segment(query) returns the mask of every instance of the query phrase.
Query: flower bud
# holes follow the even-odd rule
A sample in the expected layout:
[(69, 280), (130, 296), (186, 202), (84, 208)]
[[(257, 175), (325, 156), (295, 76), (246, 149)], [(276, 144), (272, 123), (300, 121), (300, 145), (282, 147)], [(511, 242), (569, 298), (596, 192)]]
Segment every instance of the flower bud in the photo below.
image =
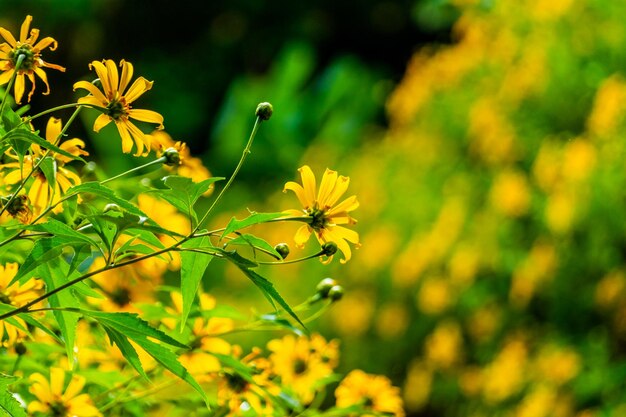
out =
[(274, 248), (275, 251), (279, 253), (282, 259), (284, 259), (289, 255), (290, 251), (289, 246), (285, 243), (278, 243)]
[(181, 160), (180, 155), (178, 150), (173, 147), (171, 147), (162, 152), (164, 153), (161, 155), (166, 158), (164, 164), (170, 166), (176, 166), (180, 164)]
[(112, 211), (117, 212), (121, 212), (123, 211), (119, 205), (112, 203), (108, 203), (110, 204), (105, 205), (103, 209), (103, 213), (106, 213)]
[(332, 288), (337, 285), (337, 283), (334, 279), (330, 278), (325, 278), (319, 282), (316, 288), (317, 293), (319, 293), (323, 298), (327, 297), (330, 290)]
[(273, 106), (268, 102), (263, 102), (259, 104), (258, 105), (255, 113), (257, 117), (258, 117), (262, 120), (269, 120), (273, 113)]
[(27, 352), (27, 348), (26, 347), (23, 343), (19, 342), (17, 343), (16, 343), (14, 348), (16, 353), (16, 354), (20, 356), (25, 354)]
[(336, 243), (334, 242), (328, 242), (323, 244), (321, 248), (323, 253), (321, 254), (327, 256), (331, 256), (335, 254), (337, 252), (338, 248)]
[(332, 302), (338, 301), (342, 298), (344, 294), (344, 290), (342, 286), (338, 285), (334, 285), (328, 292), (328, 297)]

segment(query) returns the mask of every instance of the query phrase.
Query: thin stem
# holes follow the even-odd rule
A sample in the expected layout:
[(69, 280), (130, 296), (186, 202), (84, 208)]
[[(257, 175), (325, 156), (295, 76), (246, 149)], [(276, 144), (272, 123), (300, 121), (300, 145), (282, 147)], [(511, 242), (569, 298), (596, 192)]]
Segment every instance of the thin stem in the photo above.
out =
[(265, 265), (280, 265), (291, 264), (311, 259), (324, 255), (325, 250), (321, 250), (321, 251), (315, 254), (309, 255), (305, 257), (294, 259), (288, 261), (274, 262), (267, 262), (257, 261), (258, 264)]
[(140, 166), (136, 167), (100, 182), (102, 184), (104, 184), (115, 180), (131, 173), (135, 172), (153, 165), (165, 163), (164, 162), (168, 159), (164, 156), (163, 156), (159, 158)]
[(195, 233), (201, 226), (207, 218), (217, 204), (219, 202), (226, 191), (231, 185), (242, 166), (246, 158), (251, 152), (251, 147), (255, 136), (262, 121), (261, 117), (257, 117), (251, 133), (247, 143), (244, 149), (241, 157), (236, 167), (228, 181), (224, 187), (218, 195), (197, 225), (193, 232)]
[(18, 70), (26, 56), (23, 54), (19, 54), (17, 60), (15, 64), (14, 72), (10, 79), (1, 103), (0, 106), (0, 115), (2, 115), (9, 93), (13, 85), (18, 74)]

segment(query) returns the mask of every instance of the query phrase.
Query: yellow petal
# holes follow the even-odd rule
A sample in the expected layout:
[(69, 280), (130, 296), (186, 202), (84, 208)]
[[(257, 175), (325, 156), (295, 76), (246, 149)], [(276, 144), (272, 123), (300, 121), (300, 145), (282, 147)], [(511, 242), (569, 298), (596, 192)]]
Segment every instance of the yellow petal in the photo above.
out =
[(95, 70), (98, 77), (102, 85), (104, 93), (107, 98), (112, 99), (115, 92), (111, 88), (107, 71), (107, 69), (103, 63), (98, 61), (94, 61), (90, 64)]
[(63, 388), (65, 376), (65, 372), (60, 368), (50, 368), (50, 390), (53, 395), (61, 395)]
[(38, 373), (34, 373), (28, 378), (31, 384), (29, 388), (29, 392), (36, 396), (38, 400), (44, 403), (51, 403), (54, 399), (48, 381), (44, 376)]
[(345, 213), (352, 211), (359, 207), (359, 203), (355, 195), (349, 197), (334, 207), (327, 211), (327, 216), (331, 217), (338, 214)]
[(105, 114), (101, 113), (94, 122), (93, 129), (96, 133), (100, 131), (103, 127), (110, 123), (113, 119)]
[(312, 228), (310, 226), (306, 225), (302, 225), (296, 232), (294, 239), (296, 246), (301, 248), (305, 246), (304, 245), (309, 239), (312, 232)]
[(133, 67), (131, 63), (124, 60), (123, 59), (120, 63), (122, 70), (119, 87), (119, 91), (122, 96), (127, 86), (128, 86), (133, 75)]
[(73, 375), (71, 380), (66, 389), (63, 397), (67, 401), (72, 399), (78, 395), (82, 390), (85, 384), (85, 378), (78, 375)]
[(62, 127), (62, 120), (52, 117), (50, 117), (47, 124), (46, 129), (46, 140), (51, 143), (55, 144), (57, 139), (61, 133)]
[[(48, 82), (46, 73), (40, 68), (36, 67), (34, 70), (38, 77), (43, 81), (46, 86), (46, 91), (42, 94), (46, 95), (50, 93), (50, 88)], [(34, 78), (30, 80), (33, 82), (33, 87), (34, 85)]]
[[(149, 153), (150, 147), (150, 137), (145, 134), (138, 128), (132, 123), (126, 122), (127, 127), (137, 147), (137, 151), (133, 156), (145, 156)], [(144, 152), (144, 147), (147, 147), (145, 154)]]
[(87, 81), (78, 81), (73, 86), (74, 91), (80, 88), (85, 89), (93, 96), (97, 99), (99, 103), (98, 105), (102, 107), (106, 107), (108, 100), (100, 90), (93, 84)]
[(46, 37), (42, 39), (32, 48), (41, 51), (45, 49), (50, 46), (50, 50), (53, 51), (57, 49), (58, 43), (54, 38), (50, 37)]
[(155, 123), (159, 125), (158, 128), (163, 130), (163, 120), (164, 122), (163, 116), (158, 113), (154, 111), (141, 109), (131, 109), (129, 112), (129, 117), (137, 120), (151, 123)]
[(15, 100), (17, 104), (21, 104), (21, 99), (23, 95), (25, 88), (25, 84), (24, 75), (19, 73), (15, 79), (15, 91), (14, 89)]
[(20, 35), (20, 42), (22, 43), (26, 43), (28, 37), (30, 25), (32, 21), (32, 17), (31, 15), (27, 15), (24, 21), (21, 26)]
[(11, 33), (7, 30), (1, 27), (0, 28), (0, 36), (2, 36), (5, 40), (12, 48), (16, 48), (17, 44), (16, 40), (15, 39)]
[(106, 60), (105, 64), (107, 70), (109, 85), (112, 91), (119, 91), (118, 87), (119, 85), (119, 77), (117, 67), (113, 60)]
[(6, 71), (1, 74), (0, 75), (0, 85), (3, 85), (9, 82), (15, 70), (11, 69), (7, 71)]
[(124, 95), (126, 99), (127, 103), (131, 103), (137, 99), (147, 91), (152, 88), (153, 83), (149, 81), (142, 77), (140, 77), (134, 81), (126, 94)]
[(332, 191), (335, 187), (335, 184), (337, 180), (337, 172), (327, 168), (322, 178), (317, 198), (318, 203), (320, 209), (324, 209), (331, 206), (326, 203)]
[(116, 121), (117, 128), (122, 140), (122, 149), (123, 153), (130, 153), (133, 145), (133, 141), (131, 136), (126, 126), (126, 124)]
[(301, 176), (302, 182), (302, 186), (304, 190), (304, 195), (307, 201), (313, 203), (315, 202), (316, 186), (316, 182), (315, 177), (312, 171), (308, 165), (303, 165), (299, 170)]
[(346, 191), (349, 185), (350, 180), (349, 177), (343, 176), (339, 176), (336, 181), (335, 186), (329, 194), (327, 199), (324, 204), (328, 207), (332, 207)]
[(284, 187), (283, 192), (290, 190), (294, 192), (299, 200), (301, 205), (305, 210), (312, 207), (313, 201), (310, 201), (306, 198), (303, 187), (299, 184), (291, 181), (286, 183)]

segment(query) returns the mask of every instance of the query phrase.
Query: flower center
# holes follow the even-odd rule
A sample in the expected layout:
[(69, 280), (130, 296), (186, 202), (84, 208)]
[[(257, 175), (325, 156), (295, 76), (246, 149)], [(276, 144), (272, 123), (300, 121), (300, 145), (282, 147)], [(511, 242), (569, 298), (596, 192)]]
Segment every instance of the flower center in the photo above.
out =
[(6, 294), (4, 293), (0, 293), (0, 303), (7, 304), (12, 304), (10, 297)]
[(324, 211), (317, 208), (309, 209), (308, 214), (311, 216), (310, 225), (315, 231), (319, 231), (325, 228), (327, 224), (327, 219)]
[(111, 294), (111, 299), (116, 305), (120, 306), (124, 306), (129, 304), (131, 300), (130, 293), (129, 289), (123, 288), (118, 288), (112, 293)]
[(244, 392), (248, 385), (247, 381), (240, 376), (236, 374), (226, 374), (226, 380), (228, 385), (234, 392), (239, 393)]
[(115, 99), (108, 104), (106, 108), (107, 110), (106, 114), (113, 119), (117, 120), (121, 117), (127, 115), (127, 111), (124, 104), (121, 100)]
[(32, 49), (32, 47), (30, 44), (26, 44), (20, 45), (19, 42), (17, 48), (9, 52), (9, 58), (14, 67), (16, 66), (19, 55), (24, 55), (24, 58), (18, 70), (29, 71), (36, 67), (36, 60), (38, 56)]
[(304, 373), (307, 369), (307, 364), (304, 360), (300, 359), (299, 359), (295, 361), (294, 366), (294, 372), (296, 375), (300, 375)]
[(49, 404), (51, 415), (51, 416), (56, 417), (65, 417), (67, 414), (68, 409), (66, 405), (64, 403), (60, 402), (55, 402)]

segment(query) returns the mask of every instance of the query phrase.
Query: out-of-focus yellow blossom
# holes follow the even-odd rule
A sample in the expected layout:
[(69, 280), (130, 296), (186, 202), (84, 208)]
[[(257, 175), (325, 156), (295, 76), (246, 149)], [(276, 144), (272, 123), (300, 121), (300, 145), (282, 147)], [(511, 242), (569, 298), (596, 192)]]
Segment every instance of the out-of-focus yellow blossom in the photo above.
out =
[(489, 341), (492, 337), (500, 324), (502, 312), (500, 308), (495, 305), (487, 305), (480, 308), (470, 315), (468, 321), (467, 329), (470, 336), (479, 343), (483, 343)]
[(303, 247), (313, 232), (321, 245), (330, 242), (334, 242), (345, 257), (340, 261), (344, 263), (351, 259), (351, 251), (349, 242), (359, 247), (359, 237), (356, 232), (343, 226), (356, 224), (356, 220), (348, 214), (360, 205), (355, 196), (351, 196), (339, 203), (337, 202), (347, 190), (349, 183), (349, 178), (344, 176), (338, 176), (337, 172), (329, 169), (325, 170), (318, 192), (315, 177), (310, 167), (304, 164), (299, 170), (301, 175), (302, 185), (292, 181), (286, 183), (284, 189), (293, 191), (301, 203), (303, 210), (285, 210), (286, 214), (296, 217), (306, 217), (306, 224), (298, 229), (294, 238), (297, 246)]
[(434, 331), (425, 339), (425, 359), (436, 368), (445, 370), (451, 368), (462, 360), (463, 352), (462, 348), (463, 342), (460, 325), (453, 321), (444, 321), (437, 326)]
[[(50, 90), (46, 74), (43, 68), (50, 68), (64, 72), (65, 68), (58, 65), (45, 62), (41, 56), (42, 51), (48, 48), (52, 51), (56, 50), (58, 43), (53, 37), (46, 37), (38, 41), (39, 37), (39, 29), (31, 28), (32, 16), (27, 15), (20, 29), (19, 41), (5, 28), (0, 27), (0, 35), (5, 40), (0, 46), (0, 85), (7, 84), (17, 71), (14, 88), (15, 100), (20, 105), (25, 88), (25, 78), (28, 78), (32, 86), (27, 98), (29, 102), (35, 90), (35, 74), (43, 81), (47, 88), (43, 95), (49, 94)], [(20, 54), (25, 56), (18, 69), (16, 67)]]
[[(81, 184), (81, 179), (77, 174), (63, 166), (72, 160), (68, 157), (57, 153), (50, 153), (47, 157), (52, 161), (54, 168), (54, 185), (51, 184), (41, 168), (37, 168), (32, 175), (33, 180), (29, 187), (28, 196), (30, 202), (33, 206), (37, 215), (50, 205), (58, 203), (68, 189), (73, 186)], [(45, 151), (38, 144), (32, 144), (30, 154), (26, 155), (20, 163), (17, 155), (7, 154), (16, 161), (0, 165), (0, 168), (10, 171), (4, 176), (4, 183), (12, 185), (20, 183), (32, 172), (40, 158), (44, 156)], [(89, 154), (84, 149), (85, 143), (76, 137), (59, 143), (62, 126), (62, 120), (51, 117), (48, 121), (46, 129), (46, 140), (51, 143), (56, 144), (62, 149), (75, 156), (84, 156)], [(63, 206), (59, 204), (53, 210), (54, 214), (63, 211)]]
[(403, 389), (403, 396), (406, 409), (412, 411), (419, 411), (427, 402), (432, 389), (433, 379), (433, 373), (431, 368), (422, 362), (416, 359), (415, 359), (408, 365), (407, 374)]
[[(178, 175), (190, 178), (195, 183), (211, 178), (211, 173), (204, 165), (201, 159), (196, 157), (192, 156), (190, 150), (184, 142), (177, 141), (175, 142), (169, 134), (162, 130), (156, 130), (150, 134), (151, 138), (151, 147), (160, 157), (164, 151), (170, 148), (174, 148), (178, 152), (180, 160), (178, 165), (172, 166), (166, 165), (165, 168), (174, 172)], [(215, 187), (211, 186), (204, 194), (206, 196), (210, 195)]]
[(421, 312), (431, 315), (435, 315), (443, 313), (450, 305), (454, 299), (453, 289), (451, 287), (450, 283), (447, 279), (439, 277), (440, 278), (431, 278), (424, 281), (419, 291), (417, 298), (417, 305)]
[(103, 416), (94, 405), (92, 400), (88, 394), (81, 394), (85, 385), (85, 378), (76, 374), (72, 375), (71, 379), (68, 385), (64, 388), (65, 373), (61, 368), (50, 368), (50, 376), (49, 380), (44, 375), (37, 373), (32, 373), (29, 379), (31, 384), (29, 390), (37, 399), (28, 404), (28, 412), (32, 414), (42, 413), (43, 415), (50, 416), (93, 417)]
[(550, 417), (554, 416), (553, 412), (557, 394), (553, 389), (543, 385), (539, 385), (526, 395), (517, 408), (516, 417)]
[(209, 378), (211, 373), (218, 372), (221, 368), (220, 362), (212, 353), (228, 355), (232, 352), (231, 344), (222, 338), (224, 334), (233, 330), (234, 324), (232, 320), (227, 318), (215, 317), (206, 319), (201, 317), (197, 317), (193, 321), (191, 340), (189, 344), (190, 350), (182, 354), (179, 358), (182, 365), (194, 375), (196, 375), (199, 381)]
[(483, 371), (483, 396), (488, 403), (498, 403), (505, 400), (520, 391), (527, 377), (526, 372), (527, 358), (528, 354), (526, 344), (520, 339), (513, 339), (504, 345), (502, 349), (495, 358)]
[(540, 351), (534, 361), (534, 367), (537, 373), (537, 380), (550, 382), (556, 385), (561, 385), (566, 383), (578, 375), (581, 367), (581, 357), (573, 349), (554, 346), (545, 346)]
[(581, 182), (587, 179), (594, 169), (596, 162), (596, 150), (593, 144), (587, 140), (578, 138), (567, 142), (565, 146), (563, 155), (562, 174), (564, 178), (575, 183)]
[(542, 241), (537, 241), (533, 246), (528, 255), (515, 270), (512, 277), (512, 283), (510, 291), (510, 298), (513, 304), (519, 307), (524, 307), (531, 299), (538, 286), (550, 278), (557, 265), (557, 256), (553, 245)]
[(448, 272), (452, 283), (457, 286), (464, 287), (470, 286), (479, 270), (480, 264), (480, 254), (478, 250), (474, 245), (465, 244), (458, 247), (448, 261)]
[(474, 397), (479, 395), (482, 389), (483, 379), (483, 374), (481, 368), (477, 366), (470, 366), (465, 368), (464, 368), (459, 376), (458, 383), (459, 381), (459, 386), (465, 395), (469, 397)]
[[(20, 307), (29, 302), (34, 300), (42, 294), (43, 286), (43, 282), (33, 278), (22, 284), (16, 282), (10, 285), (10, 283), (17, 273), (19, 266), (17, 263), (8, 263), (4, 265), (0, 265), (0, 303), (10, 305), (14, 307)], [(0, 320), (0, 342), (2, 346), (9, 347), (13, 346), (22, 340), (27, 336), (27, 326), (23, 319), (17, 317), (12, 318), (20, 327), (14, 325), (5, 320)]]
[[(335, 391), (336, 403), (337, 407), (346, 407), (358, 404), (364, 405), (366, 408), (376, 412), (388, 413), (396, 417), (405, 417), (399, 389), (391, 385), (391, 381), (387, 377), (379, 375), (371, 375), (359, 370), (353, 370), (343, 379)], [(362, 417), (370, 416), (367, 414), (363, 414)]]
[(587, 119), (587, 128), (590, 134), (600, 137), (606, 136), (614, 133), (623, 120), (626, 107), (626, 84), (619, 75), (615, 75), (605, 79), (599, 87), (595, 97), (593, 108)]
[(559, 191), (552, 194), (548, 197), (547, 204), (545, 210), (545, 217), (547, 224), (554, 233), (559, 234), (567, 233), (571, 228), (575, 219), (576, 211), (576, 201), (571, 192)]
[(626, 287), (626, 274), (621, 270), (617, 270), (609, 273), (598, 282), (595, 293), (595, 301), (598, 306), (605, 308), (615, 305), (617, 301), (619, 301), (623, 295)]
[(330, 321), (338, 332), (343, 335), (356, 336), (363, 334), (370, 326), (374, 312), (374, 303), (372, 294), (361, 290), (356, 290), (347, 293), (341, 300), (341, 302), (336, 304), (329, 314)]
[(501, 108), (493, 101), (487, 99), (483, 99), (475, 104), (471, 111), (470, 116), (469, 133), (472, 141), (470, 145), (471, 152), (472, 151), (489, 164), (514, 161), (516, 157), (515, 142), (515, 137), (513, 129), (505, 118)]
[(525, 175), (518, 171), (507, 170), (500, 172), (495, 179), (490, 192), (490, 199), (494, 207), (501, 213), (507, 216), (514, 217), (518, 217), (526, 214), (529, 208), (531, 199), (529, 186)]
[(119, 63), (122, 69), (121, 77), (113, 60), (108, 59), (103, 61), (93, 61), (90, 65), (90, 69), (95, 69), (101, 84), (102, 90), (87, 81), (80, 81), (74, 84), (74, 89), (85, 89), (91, 94), (78, 99), (79, 103), (94, 106), (104, 112), (95, 120), (93, 128), (96, 133), (113, 120), (122, 139), (122, 149), (124, 153), (130, 153), (134, 143), (137, 149), (134, 156), (146, 156), (150, 150), (150, 136), (144, 133), (130, 121), (130, 119), (157, 124), (159, 129), (163, 129), (163, 118), (159, 113), (149, 110), (132, 108), (131, 104), (147, 91), (151, 89), (153, 83), (142, 77), (138, 78), (129, 86), (134, 70), (132, 64), (123, 60)]
[(391, 302), (381, 307), (376, 314), (376, 329), (378, 334), (385, 339), (392, 339), (402, 336), (406, 330), (409, 324), (409, 313), (406, 307), (399, 302)]
[(280, 378), (280, 384), (297, 395), (303, 404), (309, 404), (313, 399), (316, 393), (321, 388), (318, 383), (331, 374), (337, 362), (328, 358), (337, 358), (337, 347), (336, 342), (326, 342), (318, 335), (314, 343), (307, 337), (297, 337), (293, 335), (288, 335), (280, 339), (275, 339), (268, 342), (267, 346), (271, 353), (269, 358), (272, 368), (272, 372)]
[(393, 225), (381, 225), (363, 237), (363, 242), (367, 243), (361, 248), (361, 256), (360, 267), (371, 272), (361, 274), (361, 278), (372, 277), (371, 273), (381, 268), (388, 264), (389, 260), (393, 258), (398, 245), (398, 232)]

